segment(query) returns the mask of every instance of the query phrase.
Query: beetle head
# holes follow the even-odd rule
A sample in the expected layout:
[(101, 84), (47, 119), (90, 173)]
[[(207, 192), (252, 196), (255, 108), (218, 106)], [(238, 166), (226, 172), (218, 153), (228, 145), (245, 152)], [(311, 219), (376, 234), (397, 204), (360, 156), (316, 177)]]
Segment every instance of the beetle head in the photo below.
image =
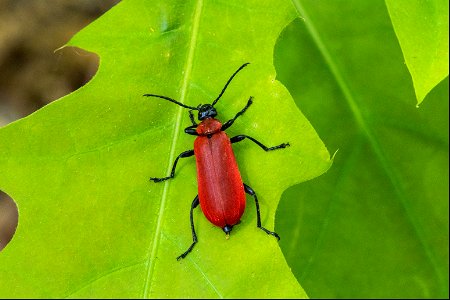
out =
[(198, 118), (199, 120), (203, 120), (207, 118), (215, 118), (213, 117), (217, 116), (217, 112), (213, 105), (209, 104), (201, 104), (197, 106), (198, 114)]

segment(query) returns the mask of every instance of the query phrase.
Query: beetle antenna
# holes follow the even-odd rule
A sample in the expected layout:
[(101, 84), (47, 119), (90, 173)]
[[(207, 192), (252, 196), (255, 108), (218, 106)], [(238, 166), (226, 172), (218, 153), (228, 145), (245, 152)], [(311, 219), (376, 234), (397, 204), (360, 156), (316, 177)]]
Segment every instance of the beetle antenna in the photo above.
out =
[(250, 63), (245, 63), (234, 72), (234, 73), (229, 79), (222, 90), (218, 97), (213, 101), (212, 106), (214, 106), (218, 101), (221, 97), (225, 91), (227, 87), (238, 72), (240, 71)]
[(156, 97), (164, 99), (174, 103), (185, 108), (188, 108), (194, 110), (198, 110), (198, 108), (186, 105), (173, 99), (169, 97), (159, 95), (151, 94), (145, 94), (142, 96), (151, 97)]

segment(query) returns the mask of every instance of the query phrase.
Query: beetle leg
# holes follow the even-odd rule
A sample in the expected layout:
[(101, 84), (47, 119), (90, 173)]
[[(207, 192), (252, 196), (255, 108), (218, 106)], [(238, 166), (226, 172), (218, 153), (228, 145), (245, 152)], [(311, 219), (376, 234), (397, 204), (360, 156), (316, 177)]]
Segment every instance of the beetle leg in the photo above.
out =
[(193, 124), (192, 127), (197, 127), (198, 124), (195, 122), (194, 116), (191, 109), (190, 111), (189, 109), (189, 116), (192, 123)]
[(191, 125), (193, 126), (188, 126), (188, 127), (184, 129), (185, 133), (192, 135), (198, 136), (198, 134), (196, 130), (197, 125)]
[(239, 142), (247, 138), (254, 142), (255, 143), (260, 147), (266, 151), (277, 150), (275, 149), (285, 148), (291, 145), (288, 143), (283, 143), (279, 145), (271, 147), (268, 147), (262, 144), (262, 143), (251, 137), (246, 135), (238, 135), (236, 136), (235, 136), (230, 139), (231, 143), (234, 143)]
[(155, 183), (158, 182), (164, 181), (170, 179), (174, 177), (175, 173), (176, 166), (178, 162), (179, 158), (183, 158), (193, 156), (194, 154), (194, 150), (188, 150), (186, 151), (181, 153), (176, 159), (172, 168), (170, 176), (162, 178), (155, 178), (151, 177), (150, 180), (154, 181)]
[(261, 220), (260, 216), (259, 203), (256, 194), (251, 187), (250, 187), (244, 183), (244, 188), (245, 192), (253, 197), (255, 201), (256, 206), (257, 218), (257, 227), (259, 228), (268, 234), (269, 234), (275, 237), (279, 240), (280, 240), (280, 238), (278, 234), (267, 229), (261, 226)]
[(193, 210), (198, 206), (199, 202), (199, 201), (198, 194), (194, 199), (191, 206), (190, 215), (190, 221), (192, 234), (193, 242), (187, 251), (186, 251), (176, 258), (179, 260), (185, 258), (192, 250), (194, 246), (197, 242), (197, 237), (194, 226), (193, 215)]
[(188, 134), (198, 136), (198, 132), (197, 134), (196, 129), (198, 125), (195, 121), (194, 116), (191, 109), (190, 111), (189, 109), (189, 116), (191, 121), (193, 125), (187, 127), (184, 131)]
[(251, 96), (248, 101), (246, 105), (242, 110), (238, 112), (234, 118), (229, 120), (222, 125), (221, 130), (223, 131), (230, 127), (238, 117), (242, 115), (248, 108), (253, 102), (252, 99), (254, 98)]

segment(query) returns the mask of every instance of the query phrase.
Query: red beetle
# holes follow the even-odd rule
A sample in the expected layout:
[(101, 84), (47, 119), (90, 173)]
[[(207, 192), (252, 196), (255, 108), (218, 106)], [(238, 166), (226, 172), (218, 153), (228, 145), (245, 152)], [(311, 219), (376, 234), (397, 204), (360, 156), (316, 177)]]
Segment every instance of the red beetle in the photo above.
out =
[[(266, 151), (288, 147), (290, 143), (285, 143), (272, 147), (267, 147), (252, 137), (245, 135), (238, 135), (230, 139), (225, 132), (239, 116), (243, 114), (252, 103), (252, 97), (250, 97), (246, 106), (231, 119), (223, 124), (219, 120), (215, 119), (217, 112), (214, 106), (223, 94), (229, 84), (237, 73), (249, 64), (245, 63), (229, 79), (219, 95), (211, 104), (200, 105), (193, 107), (186, 105), (166, 96), (147, 94), (143, 96), (161, 98), (190, 109), (189, 113), (190, 119), (193, 125), (186, 128), (185, 133), (197, 136), (194, 145), (194, 149), (183, 152), (176, 159), (172, 168), (170, 176), (161, 178), (149, 178), (155, 182), (160, 182), (174, 177), (177, 163), (179, 159), (195, 155), (197, 168), (198, 194), (192, 202), (190, 213), (190, 219), (193, 241), (189, 249), (176, 258), (178, 259), (185, 258), (192, 250), (197, 241), (193, 220), (193, 209), (197, 207), (199, 203), (204, 214), (209, 221), (223, 230), (228, 237), (234, 225), (238, 223), (244, 211), (246, 202), (245, 192), (254, 197), (257, 213), (257, 227), (269, 234), (274, 236), (279, 240), (278, 234), (261, 226), (258, 198), (255, 192), (247, 185), (243, 183), (231, 145), (233, 143), (239, 142), (246, 138), (252, 141)], [(196, 124), (192, 110), (197, 110), (200, 124)]]

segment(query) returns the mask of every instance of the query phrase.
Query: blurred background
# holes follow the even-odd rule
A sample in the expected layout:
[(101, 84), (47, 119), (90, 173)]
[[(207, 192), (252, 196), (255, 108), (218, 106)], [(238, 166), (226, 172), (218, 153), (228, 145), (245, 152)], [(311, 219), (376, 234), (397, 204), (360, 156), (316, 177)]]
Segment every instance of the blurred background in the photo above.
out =
[[(0, 128), (14, 121), (32, 113), (41, 107), (75, 90), (90, 80), (97, 70), (98, 58), (94, 55), (81, 50), (70, 47), (55, 51), (62, 46), (76, 33), (120, 1), (118, 0), (104, 0), (100, 1), (82, 0), (73, 1), (69, 0), (54, 0), (50, 2), (45, 0), (0, 0)], [(0, 191), (0, 250), (4, 248), (14, 233), (18, 220), (17, 208), (12, 200), (4, 192)]]

